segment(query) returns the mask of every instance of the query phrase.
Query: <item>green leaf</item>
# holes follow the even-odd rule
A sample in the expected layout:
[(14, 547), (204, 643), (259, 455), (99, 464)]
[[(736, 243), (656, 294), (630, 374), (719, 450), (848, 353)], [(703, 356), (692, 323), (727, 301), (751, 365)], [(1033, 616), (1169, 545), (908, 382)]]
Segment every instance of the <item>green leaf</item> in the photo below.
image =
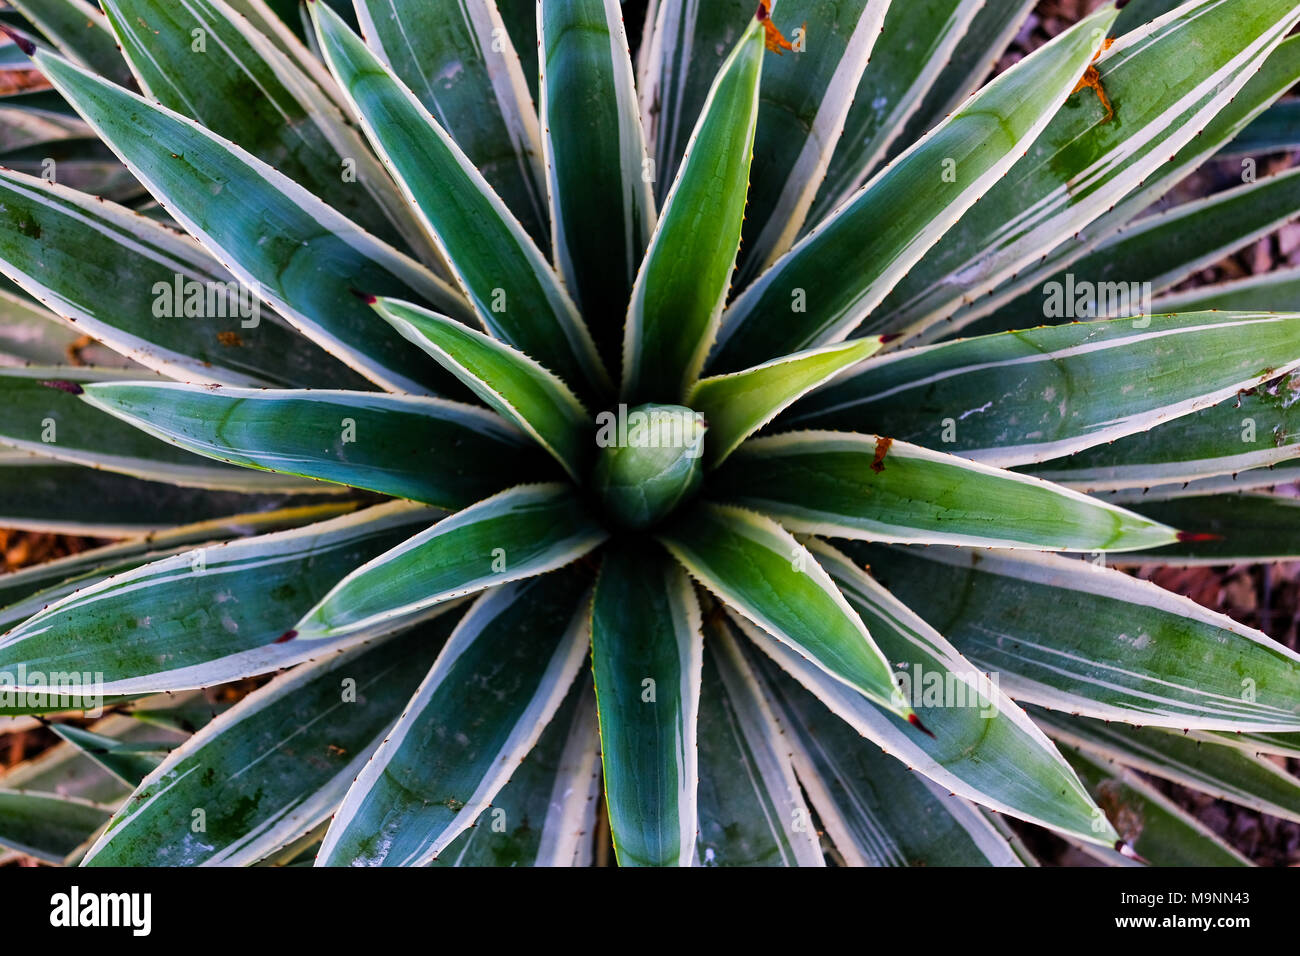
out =
[(912, 713), (893, 683), (888, 661), (879, 650), (857, 612), (852, 609), (815, 557), (778, 524), (764, 517), (730, 506), (703, 504), (689, 510), (659, 535), (659, 539), (683, 565), (691, 576), (748, 619), (769, 632), (834, 680), (857, 690), (885, 708), (907, 717)]
[(1154, 547), (1175, 540), (1175, 531), (1154, 521), (1059, 486), (917, 446), (875, 436), (835, 432), (796, 432), (751, 440), (717, 474), (710, 491), (774, 517), (793, 532), (883, 541), (1071, 551), (1120, 551)]
[(1052, 737), (1099, 757), (1255, 810), (1294, 822), (1300, 822), (1300, 780), (1269, 761), (1234, 749), (1187, 738), (1177, 731), (1116, 725), (1034, 710), (1034, 717)]
[[(445, 615), (400, 637), (362, 646), (298, 667), (249, 695), (173, 751), (137, 788), (87, 855), (85, 864), (97, 866), (233, 866), (249, 864), (327, 820), (404, 708), (452, 630), (456, 615)], [(204, 830), (194, 833), (192, 815), (195, 807), (204, 808)]]
[(947, 792), (863, 738), (851, 725), (835, 715), (799, 684), (768, 662), (758, 662), (772, 690), (783, 726), (790, 728), (783, 740), (820, 822), (847, 866), (1021, 866), (1021, 861), (984, 815), (968, 802)]
[(167, 530), (177, 525), (313, 503), (310, 497), (273, 494), (248, 494), (178, 486), (76, 465), (49, 462), (46, 458), (0, 461), (0, 527), (51, 533), (107, 538), (127, 537)]
[[(68, 743), (60, 743), (43, 751), (37, 756), (11, 767), (0, 775), (0, 785), (6, 789), (52, 793), (96, 803), (106, 807), (117, 806), (130, 794), (130, 788), (84, 751)], [(87, 728), (89, 732), (120, 745), (140, 744), (146, 742), (171, 748), (184, 741), (190, 734), (175, 729), (147, 725), (129, 716), (117, 714), (96, 721)], [(67, 724), (58, 724), (58, 728), (67, 728)]]
[(586, 576), (572, 571), (505, 585), (480, 598), (460, 622), (395, 726), (352, 785), (325, 838), (316, 865), (422, 865), (437, 857), (487, 807), (513, 774), (559, 708), (582, 665), (589, 636), (589, 594)]
[(0, 370), (0, 444), (36, 455), (133, 476), (185, 486), (251, 493), (310, 493), (323, 490), (306, 481), (251, 472), (221, 464), (209, 463), (187, 452), (172, 447), (128, 425), (107, 418), (78, 399), (77, 393), (93, 382), (139, 379), (139, 372), (73, 367), (31, 367)]
[[(861, 187), (883, 160), (887, 149), (903, 131), (905, 123), (920, 106), (923, 97), (937, 81), (983, 5), (977, 0), (900, 0), (889, 5), (871, 61), (859, 83), (845, 121), (843, 134), (835, 148), (812, 211), (811, 224), (819, 222)], [(910, 147), (920, 135), (904, 143)]]
[(1155, 563), (1184, 566), (1285, 561), (1300, 557), (1300, 500), (1263, 493), (1179, 497), (1171, 500), (1135, 504), (1142, 514), (1155, 520), (1174, 520), (1183, 522), (1185, 533), (1178, 542), (1158, 549), (1136, 553), (1123, 559), (1123, 563)]
[(152, 370), (189, 381), (243, 385), (284, 384), (364, 385), (364, 381), (272, 315), (263, 315), (253, 290), (243, 287), (193, 240), (113, 203), (17, 173), (0, 171), (0, 201), (7, 213), (0, 220), (0, 271), (57, 315), (73, 321), (74, 327)]
[(0, 575), (0, 632), (52, 601), (41, 600), (28, 612), (15, 618), (16, 602), (25, 603), (38, 595), (57, 593), (61, 596), (85, 581), (135, 567), (155, 556), (182, 551), (187, 545), (292, 528), (345, 514), (358, 508), (356, 502), (339, 500), (319, 505), (240, 515), (170, 528), (142, 537), (86, 550), (60, 558)]
[(98, 6), (86, 0), (16, 0), (10, 5), (29, 21), (63, 53), (85, 67), (118, 84), (131, 86), (131, 74), (118, 49), (112, 32)]
[[(311, 5), (319, 41), (330, 68), (349, 97), (364, 130), (450, 264), (457, 281), (468, 296), (478, 319), (492, 335), (528, 354), (579, 389), (602, 394), (610, 387), (590, 336), (560, 280), (539, 249), (451, 137), (429, 114), (423, 105), (324, 3)], [(385, 290), (358, 286), (361, 292), (379, 294)]]
[(557, 266), (583, 315), (588, 317), (606, 362), (617, 365), (622, 338), (622, 321), (640, 262), (655, 224), (655, 206), (646, 148), (621, 10), (616, 0), (554, 0), (539, 8), (542, 66), (540, 105)]
[[(888, 162), (936, 126), (985, 83), (1027, 22), (1037, 0), (987, 0), (977, 11), (923, 97), (885, 152)], [(1110, 32), (1120, 34), (1118, 19)]]
[[(1062, 747), (1064, 754), (1127, 843), (1137, 854), (1157, 866), (1249, 866), (1250, 861), (1166, 796), (1133, 772), (1072, 748)], [(1113, 850), (1095, 848), (1103, 859), (1116, 865), (1128, 864), (1129, 860)]]
[[(511, 19), (504, 16), (512, 3), (535, 22), (534, 2), (430, 3), (423, 0), (360, 0), (354, 5), (367, 43), (457, 143), (472, 164), (539, 243), (547, 243), (547, 214), (539, 124), (529, 91), (527, 71), (521, 66)], [(533, 57), (532, 82), (536, 82), (536, 38), (533, 34), (521, 52)], [(527, 32), (534, 34), (535, 26), (530, 21)]]
[(175, 745), (170, 742), (155, 742), (147, 743), (123, 742), (71, 724), (51, 723), (49, 727), (56, 735), (73, 745), (130, 787), (135, 787), (155, 768)]
[(353, 290), (427, 300), (432, 306), (458, 316), (467, 314), (461, 296), (426, 269), (365, 232), (304, 189), (236, 145), (203, 129), (199, 124), (93, 76), (56, 57), (38, 52), (36, 56), (41, 70), (177, 220), (229, 267), (236, 277), (285, 316), (302, 333), (366, 377), (392, 391), (427, 392), (426, 382), (443, 385), (443, 376), (393, 332), (377, 322)]
[(845, 547), (857, 560), (870, 563), (873, 575), (945, 637), (981, 671), (998, 674), (1001, 688), (1016, 699), (1111, 721), (1177, 728), (1221, 728), (1225, 730), (1293, 730), (1300, 726), (1300, 656), (1265, 635), (1129, 574), (1061, 556), (943, 548), (884, 548), (853, 543)]
[(727, 309), (710, 367), (718, 371), (733, 371), (789, 352), (846, 338), (877, 306), (900, 279), (978, 199), (1006, 174), (1047, 126), (1098, 49), (1116, 10), (1106, 6), (991, 82), (949, 118), (878, 175), (736, 298)]
[(351, 634), (405, 618), (448, 601), (512, 581), (534, 576), (568, 565), (599, 545), (606, 536), (568, 485), (540, 484), (515, 487), (454, 514), (352, 571), (294, 625), (292, 636), (301, 644)]
[[(518, 433), (485, 409), (429, 398), (346, 391), (223, 389), (177, 383), (103, 382), (86, 386), (83, 401), (157, 438), (202, 456), (266, 471), (334, 482), (455, 510), (504, 489), (513, 474), (541, 471), (545, 464)], [(103, 415), (94, 417), (106, 440), (117, 429), (105, 428)], [(241, 468), (241, 474), (258, 474)]]
[(144, 94), (164, 106), (193, 119), (215, 134), (237, 144), (313, 193), (349, 219), (387, 242), (402, 243), (404, 234), (419, 250), (420, 229), (399, 193), (366, 146), (364, 140), (315, 82), (269, 37), (225, 0), (103, 0), (105, 15)]
[[(1216, 151), (1232, 142), (1236, 135), (1300, 80), (1300, 38), (1289, 39), (1276, 48), (1229, 103), (1210, 119), (1196, 138), (1105, 212), (1008, 279), (988, 293), (963, 304), (943, 322), (919, 326), (916, 343), (945, 337), (962, 329), (967, 335), (1023, 327), (1027, 324), (1012, 304), (1022, 292), (1039, 286), (1058, 272), (1065, 272), (1074, 261), (1097, 250), (1100, 245), (1137, 226), (1144, 214), (1167, 196), (1175, 186), (1217, 155)], [(1165, 310), (1158, 308), (1154, 311), (1194, 311), (1189, 309)], [(1218, 230), (1208, 236), (1212, 241)]]
[(129, 359), (95, 342), (83, 345), (83, 337), (74, 325), (17, 290), (12, 291), (0, 289), (0, 367), (31, 365), (54, 365), (69, 361), (70, 355), (76, 355), (88, 365), (104, 368), (142, 368)]
[(421, 506), (395, 502), (302, 528), (203, 547), (155, 561), (89, 585), (50, 605), (0, 638), (0, 671), (33, 675), (55, 672), (93, 675), (96, 693), (146, 693), (211, 685), (271, 671), (323, 653), (321, 644), (272, 644), (351, 569), (409, 537), (413, 528), (429, 523), (437, 513)]
[[(1113, 845), (1117, 836), (1055, 748), (1017, 706), (983, 681), (933, 631), (910, 643), (905, 656), (913, 669), (939, 674), (944, 685), (968, 689), (966, 701), (979, 707), (979, 688), (969, 686), (973, 680), (998, 700), (992, 721), (980, 718), (980, 709), (932, 707), (926, 713), (943, 717), (953, 725), (951, 737), (923, 735), (843, 683), (830, 680), (810, 662), (746, 622), (737, 622), (745, 634), (784, 671), (869, 742), (948, 792), (1003, 813), (1104, 845)], [(774, 667), (765, 669), (771, 681), (781, 677)], [(907, 642), (905, 634), (897, 631), (892, 640)], [(788, 705), (793, 695), (787, 688), (781, 692)], [(967, 712), (963, 715), (944, 712), (959, 709)], [(914, 638), (924, 632), (912, 629)]]
[(1112, 502), (1132, 505), (1177, 498), (1221, 495), (1227, 493), (1265, 489), (1293, 483), (1300, 479), (1300, 460), (1293, 459), (1278, 464), (1236, 473), (1223, 474), (1184, 482), (1131, 487), (1112, 492), (1096, 493)]
[(1289, 100), (1274, 104), (1252, 121), (1225, 149), (1220, 155), (1235, 157), (1259, 157), (1269, 153), (1288, 151), (1300, 148), (1300, 135), (1296, 134), (1300, 126), (1300, 101)]
[(689, 141), (710, 94), (713, 83), (735, 43), (755, 15), (756, 0), (718, 0), (686, 4), (669, 0), (650, 0), (637, 65), (637, 86), (654, 164), (656, 196), (661, 206), (675, 180)]
[(691, 582), (677, 564), (653, 546), (633, 542), (606, 550), (596, 587), (591, 620), (592, 660), (600, 727), (606, 805), (617, 861), (622, 866), (690, 866), (695, 849), (699, 777), (696, 734), (700, 698), (702, 650), (700, 609)]
[[(1267, 383), (1226, 398), (1216, 405), (1104, 445), (1097, 445), (1068, 457), (1044, 462), (1029, 469), (1033, 475), (1092, 493), (1117, 490), (1155, 488), (1154, 498), (1165, 497), (1158, 486), (1181, 488), (1181, 484), (1219, 476), (1230, 476), (1227, 487), (1242, 491), (1251, 485), (1253, 478), (1244, 473), (1240, 484), (1233, 480), (1239, 474), (1262, 469), (1300, 457), (1300, 408), (1292, 415), (1300, 385), (1300, 375), (1293, 372)], [(1139, 491), (1123, 498), (1138, 504), (1148, 497)], [(1267, 485), (1283, 483), (1281, 477), (1266, 481)]]
[(574, 479), (581, 479), (591, 453), (591, 422), (588, 413), (566, 384), (526, 354), (485, 334), (410, 304), (381, 298), (374, 303), (376, 312), (410, 342), (427, 352), (494, 410), (518, 426), (557, 460)]
[(715, 617), (708, 626), (699, 717), (699, 761), (703, 768), (699, 788), (699, 834), (696, 845), (698, 866), (825, 866), (825, 859), (789, 757), (790, 743), (779, 723), (767, 691), (723, 618)]
[(539, 67), (536, 7), (536, 0), (495, 0), (495, 4), (522, 67), (522, 71), (532, 102), (538, 99), (538, 81)]
[(880, 348), (881, 341), (878, 337), (828, 346), (786, 356), (744, 371), (707, 378), (697, 383), (687, 397), (687, 405), (704, 415), (711, 433), (708, 445), (710, 465), (717, 466), (747, 438), (760, 429), (805, 394), (821, 386), (870, 356)]
[[(34, 92), (0, 95), (0, 149), (6, 156), (27, 148), (72, 140), (93, 140), (93, 132), (64, 102), (58, 94), (50, 90), (39, 90)], [(2, 49), (17, 51), (16, 43)], [(29, 60), (26, 69), (33, 68)]]
[(855, 100), (860, 103), (860, 81), (888, 13), (894, 7), (912, 8), (916, 3), (868, 0), (828, 3), (818, 0), (783, 0), (773, 8), (777, 22), (789, 33), (793, 48), (765, 64), (745, 223), (736, 283), (741, 288), (788, 250), (800, 234)]
[(52, 794), (18, 791), (0, 790), (0, 844), (52, 864), (61, 864), (93, 835), (107, 820), (111, 809), (86, 801)]
[[(1056, 800), (1061, 806), (1050, 815), (1064, 829), (1075, 828), (1076, 835), (1083, 817), (1095, 818), (1095, 807), (1079, 791), (1072, 772), (1061, 756), (987, 672), (961, 655), (960, 651), (842, 553), (819, 541), (811, 549), (849, 602), (872, 631), (885, 654), (894, 665), (896, 682), (934, 735), (921, 745), (934, 754), (960, 755), (960, 759), (1002, 768), (1001, 775), (993, 773), (981, 787), (990, 799), (1012, 807), (1015, 814), (1042, 815), (1044, 801)], [(1090, 820), (1087, 832), (1095, 839), (1102, 831)], [(1002, 811), (987, 799), (976, 797), (976, 801)]]
[(1235, 281), (1195, 288), (1179, 293), (1165, 295), (1156, 300), (1155, 307), (1158, 311), (1185, 312), (1206, 310), (1245, 311), (1277, 311), (1300, 312), (1300, 266), (1285, 268)]
[[(1054, 276), (965, 330), (967, 335), (1023, 328), (1028, 317), (1043, 314), (1052, 325), (1064, 318), (1109, 318), (1163, 311), (1149, 301), (1152, 294), (1158, 294), (1263, 237), (1293, 219), (1300, 218), (1300, 170), (1291, 170), (1202, 198), (1139, 219)], [(1281, 311), (1276, 303), (1271, 303), (1267, 311)]]
[(897, 438), (955, 452), (985, 464), (1004, 467), (1048, 460), (1112, 441), (1212, 405), (1244, 389), (1256, 386), (1300, 364), (1300, 315), (1233, 312), (1149, 316), (1044, 327), (904, 350), (878, 357), (794, 408), (781, 422), (788, 426), (868, 431), (884, 429)]
[[(1210, 142), (1199, 136), (1245, 87), (1300, 18), (1291, 0), (1194, 0), (1171, 17), (1122, 36), (1095, 64), (1114, 114), (1110, 120), (1096, 92), (1085, 88), (1071, 98), (1010, 174), (990, 185), (979, 203), (944, 236), (890, 293), (864, 330), (915, 335), (932, 328), (938, 333), (954, 329), (938, 325), (965, 305), (979, 303), (961, 318), (966, 322), (1001, 303), (983, 297), (997, 287), (1017, 291), (1036, 281), (1045, 255), (1061, 244), (1067, 257), (1088, 247), (1072, 238), (1123, 201), (1127, 211), (1108, 220), (1117, 230), (1200, 162), (1199, 149), (1214, 153), (1222, 139)], [(1186, 167), (1178, 157), (1190, 145), (1193, 156)], [(1055, 260), (1046, 268), (1048, 276), (1066, 263)]]
[(763, 24), (752, 19), (717, 75), (667, 198), (634, 286), (623, 341), (623, 396), (630, 401), (677, 402), (696, 381), (718, 328), (740, 240), (759, 103), (759, 87), (765, 50)]
[(481, 866), (591, 866), (597, 803), (601, 792), (600, 744), (595, 699), (590, 679), (580, 676), (556, 714), (510, 780), (492, 800), (492, 804), (471, 827), (446, 846), (429, 865), (462, 867)]

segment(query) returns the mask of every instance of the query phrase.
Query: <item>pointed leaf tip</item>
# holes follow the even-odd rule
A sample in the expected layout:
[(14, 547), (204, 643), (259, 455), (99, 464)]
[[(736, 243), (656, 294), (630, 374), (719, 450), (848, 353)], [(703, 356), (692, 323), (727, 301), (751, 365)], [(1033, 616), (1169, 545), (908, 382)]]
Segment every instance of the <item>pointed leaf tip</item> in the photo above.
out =
[(1223, 536), (1218, 534), (1213, 533), (1191, 532), (1180, 531), (1175, 533), (1178, 541), (1184, 543), (1199, 543), (1224, 540)]
[(1122, 855), (1145, 865), (1151, 865), (1149, 861), (1137, 853), (1128, 843), (1121, 839), (1115, 842), (1114, 849)]
[(36, 52), (36, 45), (31, 41), (6, 25), (0, 24), (0, 30), (12, 40), (20, 49), (25, 55), (30, 56)]
[(937, 739), (934, 733), (925, 726), (917, 714), (911, 713), (907, 718), (909, 723), (928, 736), (933, 739)]
[(39, 382), (40, 385), (62, 391), (75, 396), (83, 395), (84, 391), (83, 387), (77, 383), (66, 380), (44, 380)]
[(274, 643), (279, 644), (289, 642), (298, 636), (298, 630), (294, 629), (289, 629), (277, 639)]

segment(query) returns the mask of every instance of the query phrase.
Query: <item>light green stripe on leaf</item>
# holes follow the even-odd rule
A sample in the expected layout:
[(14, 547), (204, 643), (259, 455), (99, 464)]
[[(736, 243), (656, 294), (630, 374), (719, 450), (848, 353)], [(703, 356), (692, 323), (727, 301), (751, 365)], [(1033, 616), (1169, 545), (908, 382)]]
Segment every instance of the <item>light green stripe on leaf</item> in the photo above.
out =
[(1300, 727), (1300, 657), (1266, 635), (1148, 582), (1087, 561), (1021, 552), (948, 548), (889, 548), (853, 542), (844, 547), (903, 602), (914, 609), (982, 672), (998, 673), (1001, 687), (1015, 699), (1100, 719), (1155, 726), (1251, 731), (1292, 730)]
[(664, 206), (633, 289), (623, 341), (623, 397), (630, 401), (676, 403), (698, 377), (718, 327), (740, 240), (759, 103), (759, 88), (765, 51), (763, 26), (756, 18), (750, 22), (716, 77)]
[(700, 610), (691, 582), (677, 564), (654, 545), (631, 543), (607, 549), (597, 583), (592, 611), (592, 661), (599, 717), (606, 804), (615, 851), (620, 866), (691, 866), (695, 846), (699, 776), (696, 746), (697, 715), (700, 701), (702, 647)]
[(503, 788), (556, 713), (580, 669), (587, 650), (589, 630), (588, 584), (583, 575), (571, 571), (510, 584), (480, 598), (457, 626), (395, 726), (353, 784), (332, 823), (317, 858), (317, 866), (370, 865), (407, 866), (428, 864), (469, 826)]
[(353, 570), (300, 619), (288, 636), (305, 643), (346, 635), (400, 620), (446, 602), (505, 583), (542, 574), (577, 560), (602, 542), (607, 534), (594, 522), (570, 487), (559, 484), (517, 486), (454, 514)]
[(992, 81), (944, 122), (864, 186), (729, 304), (709, 367), (716, 371), (734, 371), (795, 350), (842, 340), (863, 322), (914, 264), (1012, 167), (1045, 129), (1098, 49), (1116, 10), (1105, 7)]
[(856, 611), (851, 608), (815, 557), (780, 525), (759, 515), (729, 506), (702, 504), (685, 512), (659, 534), (659, 539), (698, 582), (784, 644), (811, 659), (818, 670), (870, 697), (883, 707), (907, 717), (913, 713), (893, 683), (888, 663)]
[(1000, 467), (1039, 462), (1091, 448), (1210, 406), (1240, 390), (1256, 386), (1300, 364), (1300, 314), (1236, 313), (1193, 313), (1073, 323), (966, 339), (882, 355), (796, 406), (781, 422), (784, 426), (876, 431)]
[(707, 448), (710, 465), (718, 465), (747, 438), (800, 398), (873, 354), (881, 347), (878, 337), (814, 349), (784, 357), (744, 371), (707, 378), (697, 383), (687, 397), (687, 405), (706, 417), (710, 432)]
[(1074, 551), (1120, 551), (1154, 547), (1176, 540), (1173, 529), (1058, 485), (878, 436), (835, 432), (796, 432), (751, 440), (718, 473), (711, 492), (774, 517), (792, 531), (881, 541)]
[[(461, 149), (418, 100), (338, 17), (322, 2), (310, 6), (318, 38), (329, 66), (349, 97), (363, 128), (444, 254), (483, 327), (498, 338), (522, 350), (566, 380), (576, 390), (600, 394), (610, 387), (588, 332), (560, 280), (539, 249)], [(377, 294), (382, 291), (358, 286), (359, 292)]]
[(277, 309), (303, 334), (371, 380), (390, 390), (423, 393), (446, 382), (440, 370), (375, 319), (354, 290), (418, 299), (457, 316), (467, 314), (462, 296), (422, 266), (365, 232), (303, 188), (231, 142), (202, 129), (197, 123), (92, 75), (55, 56), (37, 52), (40, 69), (176, 219), (220, 258), (252, 291)]
[[(457, 616), (448, 614), (400, 636), (321, 658), (288, 672), (248, 696), (200, 730), (142, 781), (86, 856), (87, 866), (245, 866), (326, 820), (401, 713), (452, 630)], [(195, 833), (191, 825), (194, 807), (204, 807), (204, 829)]]
[(655, 224), (656, 209), (648, 160), (621, 9), (617, 0), (553, 0), (539, 7), (542, 76), (540, 101), (556, 262), (611, 368), (619, 364), (624, 316), (636, 275)]
[(566, 384), (528, 355), (475, 330), (411, 304), (382, 299), (375, 303), (376, 312), (412, 344), (429, 353), (487, 404), (534, 439), (576, 479), (585, 474), (585, 466), (593, 451), (590, 416)]
[[(216, 389), (179, 383), (101, 382), (85, 387), (84, 401), (147, 434), (198, 455), (246, 467), (240, 472), (255, 476), (264, 471), (340, 484), (453, 509), (464, 507), (503, 489), (512, 474), (543, 471), (545, 461), (533, 453), (523, 436), (483, 409), (430, 398), (325, 390)], [(307, 484), (308, 489), (328, 490), (328, 486)], [(103, 415), (95, 415), (96, 423), (103, 429)]]
[(104, 579), (65, 596), (0, 637), (0, 670), (13, 674), (58, 672), (96, 675), (96, 690), (105, 694), (146, 693), (212, 685), (279, 669), (320, 653), (322, 644), (273, 644), (351, 569), (397, 544), (436, 518), (434, 509), (397, 502), (288, 531), (195, 548)]

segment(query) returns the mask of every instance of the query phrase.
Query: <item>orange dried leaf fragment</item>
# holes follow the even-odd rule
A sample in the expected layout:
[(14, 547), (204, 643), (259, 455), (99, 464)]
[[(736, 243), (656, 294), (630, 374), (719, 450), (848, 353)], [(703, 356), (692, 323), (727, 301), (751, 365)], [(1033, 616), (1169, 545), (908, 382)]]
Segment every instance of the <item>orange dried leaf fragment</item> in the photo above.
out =
[[(1114, 107), (1103, 85), (1100, 72), (1095, 65), (1089, 64), (1083, 76), (1072, 91), (1072, 95), (1086, 89), (1093, 90), (1106, 113), (1101, 123), (1108, 123), (1115, 115)], [(1104, 41), (1103, 48), (1094, 57), (1094, 62), (1115, 42), (1115, 38), (1109, 38)]]
[(760, 0), (756, 16), (764, 28), (766, 49), (779, 55), (783, 55), (784, 50), (793, 49), (793, 45), (789, 42), (771, 20), (771, 10), (769, 0)]

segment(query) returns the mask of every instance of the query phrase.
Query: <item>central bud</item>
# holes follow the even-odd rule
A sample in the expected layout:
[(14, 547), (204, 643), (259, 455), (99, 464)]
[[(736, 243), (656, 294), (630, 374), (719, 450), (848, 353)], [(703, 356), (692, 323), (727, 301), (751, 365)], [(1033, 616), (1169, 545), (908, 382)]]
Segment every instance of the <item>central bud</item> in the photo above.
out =
[(707, 424), (700, 414), (682, 406), (648, 404), (629, 409), (625, 405), (598, 415), (596, 441), (599, 450), (592, 476), (592, 487), (610, 517), (621, 526), (632, 529), (649, 527), (670, 513), (682, 502), (695, 493), (702, 481), (702, 458)]

